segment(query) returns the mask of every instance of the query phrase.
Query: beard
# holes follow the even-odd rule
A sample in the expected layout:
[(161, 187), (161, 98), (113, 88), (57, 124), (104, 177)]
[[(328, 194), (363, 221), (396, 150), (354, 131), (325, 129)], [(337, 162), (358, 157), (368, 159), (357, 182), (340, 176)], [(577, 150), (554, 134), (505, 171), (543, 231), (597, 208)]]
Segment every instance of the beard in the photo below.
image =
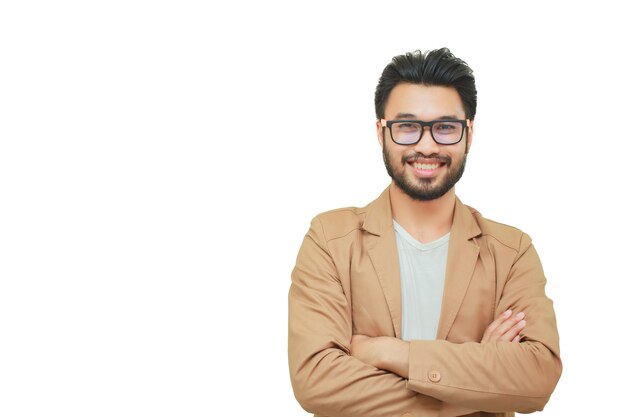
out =
[[(444, 195), (459, 181), (463, 174), (465, 167), (467, 156), (465, 152), (461, 158), (453, 167), (451, 158), (446, 156), (441, 156), (436, 154), (427, 156), (420, 153), (416, 153), (403, 156), (401, 162), (402, 166), (394, 167), (390, 161), (389, 151), (384, 140), (383, 145), (383, 159), (388, 173), (393, 181), (403, 192), (414, 200), (423, 201), (429, 201), (437, 199)], [(408, 159), (419, 157), (435, 159), (445, 164), (448, 168), (448, 171), (439, 185), (436, 185), (437, 178), (421, 178), (411, 179), (408, 171), (404, 168)]]

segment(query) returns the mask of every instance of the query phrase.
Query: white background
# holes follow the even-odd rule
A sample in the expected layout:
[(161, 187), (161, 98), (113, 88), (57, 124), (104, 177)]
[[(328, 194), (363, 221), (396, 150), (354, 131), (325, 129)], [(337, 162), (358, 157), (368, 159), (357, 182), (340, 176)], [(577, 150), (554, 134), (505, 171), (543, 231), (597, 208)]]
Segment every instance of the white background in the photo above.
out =
[(543, 416), (616, 414), (623, 408), (624, 334), (622, 329), (624, 224), (623, 182), (625, 149), (623, 15), (605, 1), (585, 2), (423, 2), (276, 2), (124, 1), (1, 2), (0, 11), (0, 416), (112, 416), (307, 415), (293, 398), (287, 368), (287, 295), (294, 259), (310, 220), (317, 212), (348, 205), (363, 205), (377, 196), (388, 183), (375, 134), (373, 96), (379, 74), (394, 54), (447, 46), (474, 69), (479, 93), (475, 138), (465, 175), (456, 192), (487, 217), (519, 227), (531, 235), (542, 258), (561, 333), (564, 374)]

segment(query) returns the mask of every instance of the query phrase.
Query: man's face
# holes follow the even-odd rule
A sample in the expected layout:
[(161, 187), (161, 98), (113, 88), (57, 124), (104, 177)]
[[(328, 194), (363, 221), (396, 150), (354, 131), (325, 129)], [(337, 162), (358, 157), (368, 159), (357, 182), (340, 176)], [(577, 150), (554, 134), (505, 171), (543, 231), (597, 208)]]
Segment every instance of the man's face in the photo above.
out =
[[(470, 126), (459, 143), (452, 145), (440, 145), (434, 141), (430, 129), (426, 128), (417, 144), (411, 145), (399, 145), (393, 142), (388, 128), (383, 129), (380, 122), (377, 121), (378, 137), (383, 150), (383, 157), (388, 173), (396, 185), (406, 194), (415, 200), (426, 201), (437, 199), (451, 190), (463, 174), (467, 153), (471, 144), (472, 134), (472, 127)], [(391, 91), (384, 114), (386, 120), (408, 119), (428, 122), (432, 120), (452, 118), (462, 120), (466, 119), (461, 99), (456, 90), (452, 87), (430, 86), (416, 84), (400, 83)]]

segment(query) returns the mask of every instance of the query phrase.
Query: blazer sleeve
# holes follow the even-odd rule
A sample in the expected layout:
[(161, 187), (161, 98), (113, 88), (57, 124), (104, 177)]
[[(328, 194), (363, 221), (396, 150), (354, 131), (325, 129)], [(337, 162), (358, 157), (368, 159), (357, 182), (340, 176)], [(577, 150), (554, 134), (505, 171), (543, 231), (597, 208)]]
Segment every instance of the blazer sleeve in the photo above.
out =
[(441, 405), (439, 401), (411, 390), (406, 387), (406, 380), (392, 373), (380, 370), (364, 363), (350, 355), (350, 343), (352, 335), (352, 325), (351, 308), (326, 243), (321, 222), (316, 217), (304, 239), (292, 275), (292, 282), (289, 293), (289, 328), (288, 345), (290, 376), (295, 397), (305, 410), (321, 415), (338, 416), (399, 416), (406, 412), (418, 415), (427, 410), (436, 411)]
[(496, 303), (496, 315), (510, 308), (515, 312), (524, 311), (527, 318), (527, 324), (521, 333), (521, 343), (500, 342), (455, 344), (444, 340), (410, 342), (409, 377), (407, 385), (412, 390), (461, 406), (489, 412), (515, 411), (525, 413), (542, 410), (556, 386), (562, 371), (559, 349), (559, 340), (552, 302), (545, 294), (544, 289), (546, 282), (538, 256), (528, 236), (523, 234), (520, 240), (518, 252), (503, 288), (500, 299)]

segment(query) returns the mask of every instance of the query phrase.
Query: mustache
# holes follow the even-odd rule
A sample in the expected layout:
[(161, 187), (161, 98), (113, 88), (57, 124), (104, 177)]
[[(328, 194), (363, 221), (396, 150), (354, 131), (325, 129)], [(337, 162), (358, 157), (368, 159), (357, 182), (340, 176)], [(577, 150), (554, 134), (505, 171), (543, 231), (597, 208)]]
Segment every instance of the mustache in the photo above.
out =
[(443, 156), (436, 154), (426, 155), (420, 152), (414, 152), (416, 153), (409, 154), (402, 156), (402, 163), (405, 163), (419, 159), (435, 160), (444, 164), (449, 165), (451, 164), (451, 158), (447, 156)]

